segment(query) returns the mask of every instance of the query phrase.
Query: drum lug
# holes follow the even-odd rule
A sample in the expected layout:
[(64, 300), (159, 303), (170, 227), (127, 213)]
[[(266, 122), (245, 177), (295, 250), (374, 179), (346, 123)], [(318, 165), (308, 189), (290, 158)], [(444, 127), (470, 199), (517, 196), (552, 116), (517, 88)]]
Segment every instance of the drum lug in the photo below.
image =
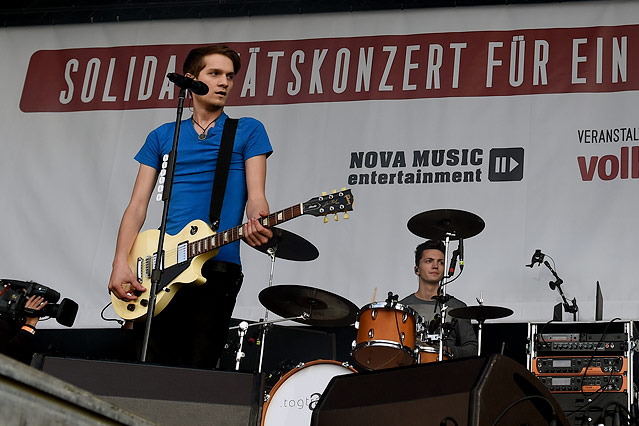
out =
[(359, 320), (355, 321), (354, 326), (356, 330), (359, 330), (359, 321), (357, 321)]
[(354, 350), (355, 349), (357, 345), (357, 341), (355, 340), (353, 340), (352, 343), (352, 350)]
[(402, 316), (402, 322), (405, 323), (406, 323), (406, 322), (408, 318), (408, 315), (405, 311)]
[(369, 329), (368, 336), (371, 340), (374, 336), (374, 331), (371, 327), (371, 329)]
[(377, 316), (377, 310), (375, 309), (373, 309), (371, 313), (371, 316), (373, 320), (375, 320)]
[(401, 342), (403, 343), (405, 339), (405, 332), (401, 332)]

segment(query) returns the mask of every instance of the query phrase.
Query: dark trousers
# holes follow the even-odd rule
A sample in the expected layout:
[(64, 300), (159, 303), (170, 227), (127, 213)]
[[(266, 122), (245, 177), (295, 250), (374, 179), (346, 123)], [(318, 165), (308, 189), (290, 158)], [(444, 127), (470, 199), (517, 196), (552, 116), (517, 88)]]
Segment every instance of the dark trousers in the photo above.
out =
[[(201, 286), (185, 285), (179, 290), (168, 305), (152, 320), (146, 359), (148, 362), (162, 365), (208, 369), (215, 368), (227, 339), (229, 323), (243, 279), (240, 265), (232, 263), (210, 260), (202, 267), (202, 274), (208, 281)], [(144, 322), (139, 322), (135, 328), (141, 343), (144, 333)]]

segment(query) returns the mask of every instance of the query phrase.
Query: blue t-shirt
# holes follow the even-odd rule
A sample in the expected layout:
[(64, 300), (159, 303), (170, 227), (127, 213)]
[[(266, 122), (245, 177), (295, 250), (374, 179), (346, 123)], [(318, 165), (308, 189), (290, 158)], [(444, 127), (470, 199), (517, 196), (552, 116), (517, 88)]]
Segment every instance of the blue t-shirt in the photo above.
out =
[[(181, 122), (178, 146), (178, 153), (167, 223), (167, 233), (174, 236), (193, 220), (200, 219), (208, 224), (214, 174), (220, 146), (223, 127), (228, 116), (223, 112), (208, 133), (205, 140), (199, 140), (190, 118)], [(263, 124), (254, 118), (240, 118), (236, 133), (221, 214), (219, 231), (223, 231), (241, 224), (247, 200), (247, 192), (245, 170), (245, 160), (255, 156), (272, 154), (272, 148)], [(160, 171), (163, 157), (172, 150), (175, 122), (163, 124), (151, 132), (135, 158), (139, 162)], [(239, 241), (222, 246), (214, 260), (231, 262), (241, 264), (239, 253)]]

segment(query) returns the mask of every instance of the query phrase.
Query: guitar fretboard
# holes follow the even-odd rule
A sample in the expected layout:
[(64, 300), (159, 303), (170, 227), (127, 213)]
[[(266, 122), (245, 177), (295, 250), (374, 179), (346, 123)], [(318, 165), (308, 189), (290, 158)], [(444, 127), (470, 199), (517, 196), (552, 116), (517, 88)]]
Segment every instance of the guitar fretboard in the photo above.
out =
[[(188, 244), (188, 258), (190, 259), (194, 257), (238, 240), (244, 237), (244, 231), (243, 224), (235, 227), (202, 239), (194, 241)], [(274, 226), (292, 219), (303, 214), (302, 209), (303, 203), (295, 205), (271, 214), (266, 217), (259, 220), (262, 226)]]

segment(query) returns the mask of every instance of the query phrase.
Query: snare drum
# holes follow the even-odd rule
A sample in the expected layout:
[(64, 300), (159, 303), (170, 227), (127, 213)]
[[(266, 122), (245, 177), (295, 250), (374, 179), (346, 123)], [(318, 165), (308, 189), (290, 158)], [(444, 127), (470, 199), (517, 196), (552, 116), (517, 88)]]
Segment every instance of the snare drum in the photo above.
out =
[[(429, 363), (439, 361), (439, 346), (437, 346), (421, 343), (417, 343), (418, 361), (419, 364)], [(443, 354), (443, 360), (445, 361), (451, 359), (452, 355), (444, 349)]]
[(261, 426), (273, 426), (292, 425), (299, 426), (310, 425), (311, 421), (312, 411), (317, 403), (329, 382), (335, 376), (353, 373), (357, 371), (347, 364), (331, 360), (317, 360), (301, 364), (284, 375), (271, 390), (263, 408)]
[(374, 370), (414, 364), (416, 362), (415, 345), (416, 326), (418, 315), (416, 311), (408, 306), (400, 304), (389, 306), (387, 302), (376, 302), (365, 306), (360, 310), (355, 326), (358, 330), (357, 339), (353, 344), (352, 357), (358, 364), (367, 369)]

